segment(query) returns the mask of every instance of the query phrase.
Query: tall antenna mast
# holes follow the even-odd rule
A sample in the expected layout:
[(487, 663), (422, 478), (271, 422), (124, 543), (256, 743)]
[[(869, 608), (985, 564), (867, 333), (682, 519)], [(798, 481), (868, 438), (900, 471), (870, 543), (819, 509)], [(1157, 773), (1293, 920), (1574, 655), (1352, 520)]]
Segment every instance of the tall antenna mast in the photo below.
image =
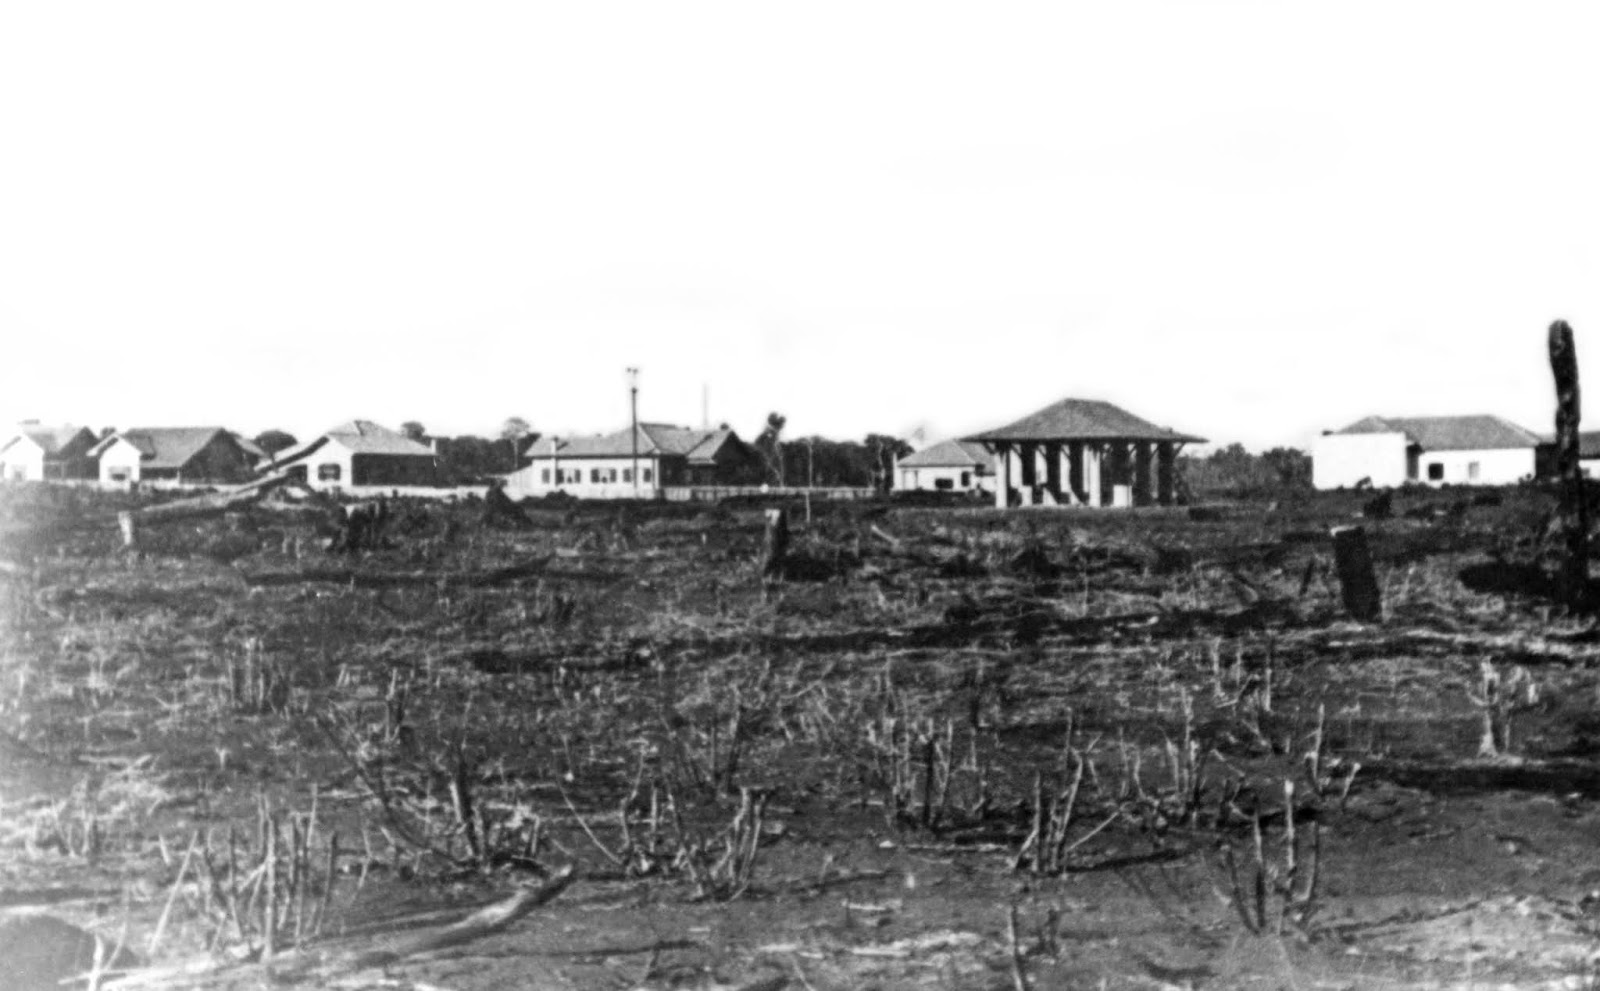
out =
[(631, 478), (635, 498), (638, 498), (639, 482), (639, 446), (637, 404), (639, 369), (635, 367), (628, 367), (626, 371), (630, 389), (632, 461)]

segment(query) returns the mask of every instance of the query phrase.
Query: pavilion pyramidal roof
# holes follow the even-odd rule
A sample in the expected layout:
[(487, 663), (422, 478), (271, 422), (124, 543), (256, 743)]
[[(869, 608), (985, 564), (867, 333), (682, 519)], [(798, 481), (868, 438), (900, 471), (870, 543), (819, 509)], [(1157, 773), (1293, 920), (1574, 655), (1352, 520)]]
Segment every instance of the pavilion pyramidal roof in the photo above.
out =
[(969, 436), (966, 440), (986, 443), (1052, 441), (1137, 441), (1180, 443), (1206, 443), (1205, 438), (1179, 432), (1153, 424), (1111, 403), (1100, 400), (1066, 398), (1010, 424)]

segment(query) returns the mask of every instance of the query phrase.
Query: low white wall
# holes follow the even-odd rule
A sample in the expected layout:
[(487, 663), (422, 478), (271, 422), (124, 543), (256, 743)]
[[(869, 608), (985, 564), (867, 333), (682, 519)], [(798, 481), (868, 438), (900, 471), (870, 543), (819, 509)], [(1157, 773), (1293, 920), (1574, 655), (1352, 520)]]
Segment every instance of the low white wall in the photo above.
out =
[[(992, 492), (995, 484), (993, 475), (979, 475), (976, 467), (963, 468), (955, 467), (901, 467), (897, 469), (896, 488), (902, 491), (944, 491), (967, 492), (975, 491)], [(951, 483), (942, 489), (938, 483), (942, 479)], [(962, 484), (963, 475), (967, 476), (967, 484)]]
[[(1501, 485), (1514, 484), (1525, 478), (1531, 478), (1535, 471), (1535, 450), (1531, 448), (1465, 451), (1424, 451), (1419, 460), (1418, 481), (1431, 485)], [(1443, 477), (1434, 477), (1436, 473)]]
[(1366, 478), (1376, 487), (1397, 487), (1407, 482), (1407, 438), (1402, 432), (1389, 433), (1327, 434), (1315, 439), (1312, 444), (1313, 484), (1316, 489), (1332, 489), (1352, 486)]

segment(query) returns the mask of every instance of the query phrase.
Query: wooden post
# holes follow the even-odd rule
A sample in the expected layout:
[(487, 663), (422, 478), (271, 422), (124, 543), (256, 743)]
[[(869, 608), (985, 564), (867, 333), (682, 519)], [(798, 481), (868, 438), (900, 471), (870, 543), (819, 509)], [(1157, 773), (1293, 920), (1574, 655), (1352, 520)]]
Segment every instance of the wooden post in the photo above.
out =
[(1549, 327), (1548, 349), (1557, 395), (1555, 422), (1556, 469), (1561, 485), (1559, 515), (1565, 538), (1565, 548), (1559, 578), (1560, 593), (1569, 607), (1578, 608), (1586, 603), (1588, 596), (1588, 522), (1580, 460), (1579, 426), (1580, 422), (1580, 399), (1579, 376), (1573, 333), (1567, 322), (1558, 320)]
[(1067, 486), (1074, 493), (1074, 504), (1082, 503), (1087, 500), (1087, 488), (1085, 482), (1085, 460), (1084, 456), (1085, 444), (1080, 441), (1072, 441), (1067, 446), (1068, 469), (1067, 480)]
[(1344, 606), (1352, 618), (1369, 622), (1382, 619), (1381, 595), (1374, 573), (1372, 560), (1364, 528), (1356, 526), (1334, 528), (1331, 532), (1333, 542), (1337, 574), (1340, 582)]

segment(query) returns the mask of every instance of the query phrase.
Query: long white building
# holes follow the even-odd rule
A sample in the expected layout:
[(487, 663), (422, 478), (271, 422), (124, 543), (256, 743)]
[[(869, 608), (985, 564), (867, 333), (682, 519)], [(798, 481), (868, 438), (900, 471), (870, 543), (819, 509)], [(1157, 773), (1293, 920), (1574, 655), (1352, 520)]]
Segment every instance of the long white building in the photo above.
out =
[(1367, 417), (1342, 429), (1325, 433), (1312, 444), (1313, 484), (1318, 489), (1349, 487), (1364, 483), (1380, 488), (1416, 483), (1430, 485), (1504, 485), (1535, 477), (1536, 449), (1542, 440), (1537, 434), (1494, 415), (1436, 417)]

